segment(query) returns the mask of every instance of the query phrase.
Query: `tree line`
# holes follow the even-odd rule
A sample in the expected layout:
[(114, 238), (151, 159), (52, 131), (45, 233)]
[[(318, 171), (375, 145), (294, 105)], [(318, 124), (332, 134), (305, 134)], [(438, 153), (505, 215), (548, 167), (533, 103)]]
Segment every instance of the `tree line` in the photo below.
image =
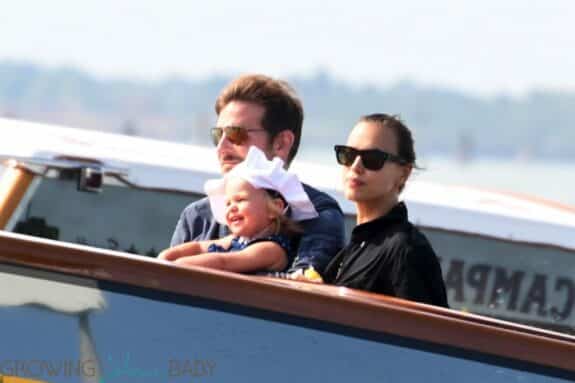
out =
[[(424, 86), (408, 81), (400, 81), (387, 87), (350, 84), (332, 77), (323, 71), (313, 75), (286, 79), (292, 84), (303, 100), (306, 114), (303, 142), (307, 147), (321, 146), (326, 142), (343, 141), (359, 115), (375, 112), (399, 114), (415, 134), (418, 153), (453, 155), (467, 157), (484, 155), (507, 157), (572, 159), (575, 153), (575, 91), (535, 90), (518, 98), (503, 94), (491, 97), (481, 97), (455, 90)], [(217, 76), (196, 80), (173, 76), (157, 81), (122, 78), (99, 78), (73, 68), (47, 68), (29, 63), (6, 61), (0, 63), (0, 115), (5, 116), (161, 139), (209, 145), (208, 128), (215, 123), (214, 102), (218, 93), (231, 77)]]

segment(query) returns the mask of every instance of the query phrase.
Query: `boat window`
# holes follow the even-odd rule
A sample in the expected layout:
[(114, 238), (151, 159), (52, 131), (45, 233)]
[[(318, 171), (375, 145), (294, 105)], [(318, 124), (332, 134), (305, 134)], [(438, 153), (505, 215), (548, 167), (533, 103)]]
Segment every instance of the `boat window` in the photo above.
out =
[(151, 191), (126, 187), (108, 177), (104, 177), (106, 183), (100, 193), (77, 191), (77, 176), (64, 173), (60, 173), (58, 177), (48, 177), (43, 179), (33, 196), (27, 201), (13, 227), (12, 231), (58, 240), (150, 256), (154, 256), (163, 249), (169, 246), (171, 236), (182, 209), (190, 202), (200, 197), (200, 194), (188, 194), (160, 191)]
[(349, 326), (338, 326), (317, 320), (298, 318), (205, 299), (196, 299), (154, 290), (68, 277), (60, 274), (0, 265), (0, 280), (8, 278), (23, 288), (2, 290), (0, 297), (0, 329), (19, 329), (2, 333), (2, 349), (9, 351), (0, 355), (0, 374), (33, 378), (49, 382), (71, 381), (130, 382), (187, 382), (201, 378), (206, 381), (260, 381), (262, 377), (273, 377), (274, 382), (294, 382), (294, 374), (288, 373), (297, 365), (297, 376), (304, 376), (306, 381), (351, 382), (417, 381), (434, 382), (563, 382), (573, 377), (573, 373), (540, 367), (516, 360), (498, 358), (462, 349), (447, 349), (439, 345), (419, 342), (409, 338), (357, 331)]
[(422, 229), (439, 256), (447, 290), (449, 303), (452, 308), (571, 334), (575, 334), (575, 252), (553, 247), (511, 242), (490, 238), (430, 229)]

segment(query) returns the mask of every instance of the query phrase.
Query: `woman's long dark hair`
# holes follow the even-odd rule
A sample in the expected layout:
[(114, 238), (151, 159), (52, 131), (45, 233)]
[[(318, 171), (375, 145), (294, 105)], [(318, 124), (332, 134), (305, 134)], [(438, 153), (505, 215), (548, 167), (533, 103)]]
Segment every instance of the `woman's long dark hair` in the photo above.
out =
[(414, 146), (414, 141), (410, 130), (397, 115), (390, 115), (382, 113), (375, 113), (360, 117), (359, 122), (364, 122), (375, 123), (383, 127), (386, 127), (392, 130), (397, 140), (397, 155), (411, 165), (416, 168), (416, 156)]

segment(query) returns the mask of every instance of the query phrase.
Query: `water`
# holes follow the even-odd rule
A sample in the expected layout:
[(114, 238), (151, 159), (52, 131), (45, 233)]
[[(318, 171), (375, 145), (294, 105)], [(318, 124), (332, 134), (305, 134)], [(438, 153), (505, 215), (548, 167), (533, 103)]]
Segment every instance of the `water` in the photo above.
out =
[[(433, 156), (426, 156), (417, 161), (424, 170), (415, 170), (412, 176), (416, 179), (446, 184), (472, 186), (495, 190), (510, 191), (535, 196), (570, 205), (575, 206), (575, 162), (564, 162), (548, 160), (536, 160), (524, 161), (509, 159), (487, 158), (480, 158), (463, 163), (447, 157)], [(327, 153), (308, 150), (302, 150), (297, 159), (330, 165), (337, 166), (333, 153)]]
[(414, 173), (417, 179), (453, 184), (474, 186), (492, 189), (511, 191), (537, 196), (575, 206), (575, 162), (540, 161), (517, 161), (485, 158), (466, 163), (462, 163), (445, 158), (433, 157), (425, 160), (423, 164), (427, 169)]

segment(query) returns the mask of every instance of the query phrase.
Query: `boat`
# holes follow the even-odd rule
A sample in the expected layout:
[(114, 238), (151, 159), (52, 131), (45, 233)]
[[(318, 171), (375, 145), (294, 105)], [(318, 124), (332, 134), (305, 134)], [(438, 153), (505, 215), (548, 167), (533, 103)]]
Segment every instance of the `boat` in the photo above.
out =
[[(5, 138), (0, 143), (0, 156), (4, 167), (0, 176), (0, 326), (3, 351), (0, 355), (0, 381), (19, 377), (48, 382), (73, 381), (97, 382), (214, 379), (218, 381), (303, 380), (366, 381), (507, 381), (511, 380), (550, 381), (575, 380), (574, 288), (575, 210), (571, 207), (510, 193), (457, 186), (440, 185), (411, 181), (402, 196), (409, 208), (411, 220), (427, 234), (441, 260), (451, 310), (345, 288), (198, 268), (185, 269), (154, 258), (168, 243), (179, 213), (188, 202), (201, 197), (204, 181), (218, 176), (218, 164), (211, 148), (0, 118), (0, 128)], [(335, 196), (345, 213), (348, 231), (355, 223), (354, 208), (341, 194), (338, 169), (295, 161), (292, 168), (301, 179)]]

